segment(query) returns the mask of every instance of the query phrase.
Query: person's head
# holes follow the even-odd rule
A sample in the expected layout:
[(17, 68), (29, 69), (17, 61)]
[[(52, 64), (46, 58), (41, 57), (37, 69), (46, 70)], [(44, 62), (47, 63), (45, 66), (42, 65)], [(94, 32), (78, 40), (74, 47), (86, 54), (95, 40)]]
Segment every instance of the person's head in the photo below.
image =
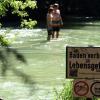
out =
[(54, 9), (58, 9), (59, 8), (59, 4), (57, 3), (56, 2), (53, 6)]
[(53, 4), (51, 4), (50, 7), (53, 7)]
[(53, 11), (53, 7), (51, 7), (48, 9), (48, 13), (52, 13)]

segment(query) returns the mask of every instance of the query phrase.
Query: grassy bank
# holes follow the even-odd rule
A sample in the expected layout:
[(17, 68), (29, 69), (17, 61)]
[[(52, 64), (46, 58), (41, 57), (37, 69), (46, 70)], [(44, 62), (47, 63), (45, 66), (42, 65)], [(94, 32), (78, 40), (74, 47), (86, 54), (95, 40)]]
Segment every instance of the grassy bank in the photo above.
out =
[[(63, 84), (63, 88), (59, 91), (56, 89), (54, 89), (55, 97), (55, 99), (53, 100), (87, 100), (87, 98), (83, 97), (74, 97), (73, 94), (73, 80), (67, 79), (67, 81)], [(94, 96), (92, 100), (100, 100), (100, 99), (98, 99), (95, 97)]]

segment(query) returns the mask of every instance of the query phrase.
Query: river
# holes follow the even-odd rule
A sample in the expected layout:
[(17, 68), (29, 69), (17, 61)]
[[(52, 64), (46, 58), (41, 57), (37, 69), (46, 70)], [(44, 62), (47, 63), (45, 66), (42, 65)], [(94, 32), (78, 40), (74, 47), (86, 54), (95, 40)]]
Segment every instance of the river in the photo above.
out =
[[(64, 29), (63, 28), (60, 32), (60, 36), (58, 39), (54, 39), (50, 41), (51, 42), (46, 41), (47, 33), (46, 29), (11, 29), (7, 35), (6, 33), (6, 38), (8, 38), (10, 40), (14, 39), (11, 45), (23, 55), (27, 61), (27, 64), (24, 64), (12, 58), (10, 58), (11, 60), (10, 59), (11, 66), (23, 72), (29, 76), (30, 76), (31, 80), (34, 81), (34, 84), (31, 84), (31, 87), (27, 82), (27, 84), (22, 81), (20, 77), (16, 76), (11, 70), (7, 72), (7, 76), (5, 77), (0, 76), (0, 97), (4, 98), (4, 100), (54, 100), (54, 93), (53, 89), (55, 88), (59, 90), (62, 88), (62, 85), (65, 81), (66, 58), (66, 46), (90, 46), (88, 45), (99, 46), (100, 44), (100, 26), (99, 28), (100, 22), (92, 22), (90, 23), (85, 23), (85, 25), (83, 26), (77, 26)], [(3, 34), (6, 30), (7, 29), (0, 29), (0, 33)]]

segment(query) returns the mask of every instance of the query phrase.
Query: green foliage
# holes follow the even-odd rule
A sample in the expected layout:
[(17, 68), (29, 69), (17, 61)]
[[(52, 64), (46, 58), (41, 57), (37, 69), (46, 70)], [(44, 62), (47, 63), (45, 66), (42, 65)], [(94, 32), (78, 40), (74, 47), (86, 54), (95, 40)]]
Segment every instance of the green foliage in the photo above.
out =
[(0, 29), (2, 25), (0, 22)]
[(31, 19), (27, 20), (23, 20), (21, 23), (21, 27), (24, 28), (28, 28), (32, 29), (37, 23), (38, 22), (34, 20), (34, 21)]
[(55, 96), (55, 100), (73, 100), (72, 91), (72, 84), (73, 84), (72, 80), (68, 80), (65, 85), (64, 83), (63, 86), (62, 90), (58, 91), (55, 89), (54, 88)]
[(11, 39), (9, 40), (5, 38), (7, 34), (12, 30), (8, 29), (5, 31), (5, 33), (0, 34), (0, 46), (3, 47), (7, 47), (11, 44), (12, 40)]
[[(79, 98), (77, 97), (73, 97), (73, 80), (66, 79), (68, 80), (63, 84), (63, 88), (59, 91), (56, 89), (54, 89), (55, 97), (55, 99), (53, 100), (88, 100), (84, 97)], [(98, 99), (94, 97), (93, 100), (98, 100)]]
[(24, 0), (1, 0), (0, 3), (0, 15), (4, 15), (3, 16), (6, 14), (7, 8), (12, 7), (12, 14), (18, 13), (17, 14), (22, 17), (28, 16), (28, 14), (25, 14), (28, 12), (24, 10), (27, 8), (31, 8), (32, 9), (36, 8), (36, 4), (37, 5), (35, 0), (25, 0), (25, 2), (22, 1)]
[[(11, 11), (11, 13), (14, 14), (16, 14), (22, 19), (29, 16), (28, 11), (27, 12), (26, 8), (29, 8), (33, 10), (36, 8), (37, 2), (34, 0), (24, 0), (26, 1), (20, 0), (0, 0), (0, 16), (6, 16), (6, 13), (10, 7)], [(31, 24), (33, 25), (28, 25), (31, 26), (36, 24), (33, 24), (33, 20), (31, 23), (29, 20), (30, 24)], [(36, 21), (34, 21), (34, 23), (36, 23)], [(25, 26), (27, 26), (26, 24)]]
[(0, 40), (1, 46), (8, 46), (9, 45), (9, 41), (6, 39), (1, 35), (0, 36)]
[(4, 4), (0, 2), (0, 16), (2, 16), (6, 15), (6, 13), (7, 9), (6, 9), (5, 5), (2, 5)]

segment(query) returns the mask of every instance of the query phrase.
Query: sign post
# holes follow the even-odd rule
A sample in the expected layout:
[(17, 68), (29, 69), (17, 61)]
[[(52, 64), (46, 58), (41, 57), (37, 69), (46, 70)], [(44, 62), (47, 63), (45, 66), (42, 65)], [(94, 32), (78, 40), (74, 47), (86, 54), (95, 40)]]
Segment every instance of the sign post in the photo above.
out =
[[(73, 91), (74, 91), (73, 93), (75, 97), (84, 97), (88, 98), (85, 100), (92, 100), (92, 98), (93, 96), (98, 97), (100, 97), (100, 80), (96, 80), (99, 79), (100, 79), (100, 47), (67, 47), (66, 50), (66, 78), (75, 79), (76, 79), (73, 85)], [(82, 80), (83, 79), (85, 80)]]

